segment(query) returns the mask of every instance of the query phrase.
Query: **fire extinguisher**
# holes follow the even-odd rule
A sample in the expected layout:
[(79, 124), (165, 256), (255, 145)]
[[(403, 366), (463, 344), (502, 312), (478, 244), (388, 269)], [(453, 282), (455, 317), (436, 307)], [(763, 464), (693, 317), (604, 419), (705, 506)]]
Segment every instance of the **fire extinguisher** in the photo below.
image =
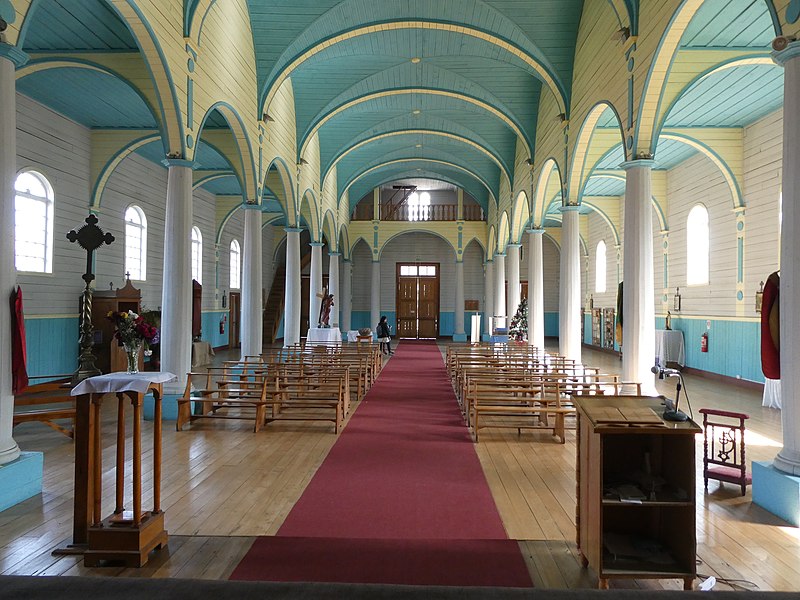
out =
[(220, 320), (219, 325), (219, 333), (224, 335), (225, 331), (225, 327), (227, 320), (227, 315), (223, 315)]
[(706, 353), (708, 352), (708, 334), (709, 333), (705, 332), (701, 335), (701, 352)]

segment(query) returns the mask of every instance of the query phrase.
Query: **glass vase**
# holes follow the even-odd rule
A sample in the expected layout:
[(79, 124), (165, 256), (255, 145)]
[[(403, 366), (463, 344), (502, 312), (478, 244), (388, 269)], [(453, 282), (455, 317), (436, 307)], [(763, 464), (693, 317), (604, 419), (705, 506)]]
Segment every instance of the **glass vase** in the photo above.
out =
[(134, 344), (123, 344), (124, 349), (126, 356), (127, 370), (125, 371), (129, 374), (139, 373), (139, 354), (141, 346), (139, 342)]

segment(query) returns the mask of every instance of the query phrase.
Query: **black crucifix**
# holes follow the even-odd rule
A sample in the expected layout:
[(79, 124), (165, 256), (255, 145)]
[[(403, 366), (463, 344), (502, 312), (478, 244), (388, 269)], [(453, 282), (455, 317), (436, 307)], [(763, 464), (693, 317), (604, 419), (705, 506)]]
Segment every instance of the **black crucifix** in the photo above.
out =
[(93, 338), (92, 313), (92, 291), (89, 284), (96, 278), (93, 272), (93, 252), (105, 244), (110, 245), (115, 239), (111, 233), (105, 233), (97, 226), (98, 220), (95, 215), (91, 214), (85, 220), (85, 224), (76, 231), (72, 230), (66, 236), (70, 242), (78, 242), (79, 246), (87, 252), (86, 272), (82, 275), (85, 285), (82, 297), (80, 336), (80, 352), (78, 369), (73, 375), (73, 385), (87, 378), (101, 373), (95, 364), (95, 358), (92, 352)]

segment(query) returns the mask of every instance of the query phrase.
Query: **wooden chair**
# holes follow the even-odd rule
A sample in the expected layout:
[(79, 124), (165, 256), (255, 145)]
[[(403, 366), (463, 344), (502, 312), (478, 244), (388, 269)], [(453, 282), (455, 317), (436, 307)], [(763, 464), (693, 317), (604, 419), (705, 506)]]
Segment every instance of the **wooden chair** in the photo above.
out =
[(740, 485), (742, 495), (746, 495), (746, 487), (752, 483), (751, 475), (747, 474), (745, 455), (745, 421), (749, 418), (747, 414), (707, 408), (703, 408), (699, 411), (703, 416), (704, 440), (704, 463), (703, 473), (706, 493), (708, 489), (708, 483), (709, 479), (732, 483)]

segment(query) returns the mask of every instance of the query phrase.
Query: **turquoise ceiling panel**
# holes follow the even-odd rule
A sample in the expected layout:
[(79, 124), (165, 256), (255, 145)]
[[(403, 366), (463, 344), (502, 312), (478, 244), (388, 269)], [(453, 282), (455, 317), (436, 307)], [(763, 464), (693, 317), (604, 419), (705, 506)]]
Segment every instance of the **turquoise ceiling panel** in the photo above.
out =
[(65, 50), (136, 50), (137, 46), (134, 38), (108, 2), (101, 0), (40, 0), (33, 3), (32, 13), (25, 22), (23, 49), (27, 52)]
[[(506, 164), (513, 164), (516, 147), (516, 136), (500, 119), (481, 107), (457, 98), (427, 94), (405, 94), (398, 96), (389, 96), (370, 100), (340, 113), (327, 122), (320, 130), (320, 142), (322, 148), (339, 148), (349, 143), (353, 138), (373, 129), (380, 128), (382, 124), (400, 117), (408, 117), (419, 123), (418, 129), (430, 128), (427, 121), (431, 116), (433, 122), (450, 121), (469, 129), (495, 149)], [(418, 115), (413, 114), (416, 110), (420, 111)]]
[(625, 156), (621, 143), (618, 144), (603, 155), (594, 168), (604, 170), (615, 170), (619, 169), (621, 164), (625, 161)]
[(235, 175), (231, 174), (231, 175), (204, 183), (201, 187), (214, 194), (219, 195), (235, 195), (242, 196), (242, 191), (238, 179)]
[[(200, 166), (195, 170), (231, 170), (232, 167), (222, 154), (212, 146), (201, 140), (199, 144), (195, 160)], [(163, 166), (162, 161), (165, 158), (162, 143), (157, 141), (145, 145), (136, 150), (136, 153), (145, 158), (158, 165)], [(240, 189), (235, 193), (241, 193)]]
[(606, 177), (596, 175), (589, 178), (584, 188), (583, 196), (622, 196), (625, 192), (625, 179), (620, 180), (616, 178)]
[[(537, 58), (558, 80), (564, 90), (569, 85), (578, 26), (583, 4), (583, 0), (538, 0), (534, 2), (507, 1), (485, 2), (478, 0), (452, 0), (448, 2), (433, 2), (426, 0), (400, 0), (376, 3), (371, 0), (346, 0), (342, 2), (318, 2), (303, 0), (288, 5), (280, 0), (248, 0), (250, 11), (256, 51), (260, 87), (276, 78), (279, 72), (295, 58), (323, 40), (333, 37), (339, 33), (370, 24), (414, 20), (424, 20), (467, 25), (483, 31), (488, 31)], [(406, 46), (406, 59), (416, 55), (414, 46)], [(496, 48), (495, 53), (499, 60), (504, 52)]]
[(617, 116), (611, 108), (612, 107), (607, 107), (605, 111), (601, 115), (597, 123), (596, 127), (606, 129), (619, 129), (620, 123)]
[(698, 151), (691, 146), (682, 142), (671, 139), (659, 139), (656, 149), (654, 169), (664, 169), (668, 170), (676, 167), (681, 163), (695, 155)]
[(681, 46), (685, 48), (719, 48), (723, 47), (736, 48), (768, 48), (776, 34), (765, 0), (711, 0), (703, 3), (688, 26), (681, 41)]
[[(430, 115), (403, 114), (403, 115), (390, 119), (360, 133), (345, 141), (344, 145), (334, 148), (330, 146), (324, 148), (321, 154), (322, 165), (324, 174), (330, 167), (332, 162), (344, 154), (347, 150), (364, 141), (381, 135), (411, 130), (421, 129), (452, 134), (470, 141), (485, 149), (501, 163), (507, 172), (511, 172), (508, 163), (504, 162), (498, 151), (490, 145), (488, 141), (462, 125)], [(420, 121), (424, 119), (424, 126)]]
[(747, 125), (780, 108), (783, 101), (783, 68), (776, 65), (745, 65), (721, 70), (701, 79), (689, 88), (677, 101), (670, 110), (666, 120), (666, 127), (741, 127)]
[(148, 106), (139, 94), (125, 82), (109, 74), (88, 69), (63, 67), (36, 72), (17, 81), (17, 90), (82, 125), (92, 128), (134, 128), (153, 129), (157, 127), (156, 121)]
[(213, 110), (208, 116), (204, 124), (204, 128), (211, 129), (228, 129), (229, 125), (227, 121), (223, 115), (217, 110)]
[(378, 161), (383, 162), (398, 159), (415, 158), (436, 160), (453, 163), (466, 168), (487, 183), (496, 196), (499, 195), (500, 169), (494, 162), (484, 154), (468, 145), (450, 139), (421, 134), (410, 134), (391, 137), (368, 144), (352, 152), (338, 164), (338, 174), (337, 179), (340, 185), (339, 194), (343, 192), (344, 187), (358, 175), (371, 167)]

